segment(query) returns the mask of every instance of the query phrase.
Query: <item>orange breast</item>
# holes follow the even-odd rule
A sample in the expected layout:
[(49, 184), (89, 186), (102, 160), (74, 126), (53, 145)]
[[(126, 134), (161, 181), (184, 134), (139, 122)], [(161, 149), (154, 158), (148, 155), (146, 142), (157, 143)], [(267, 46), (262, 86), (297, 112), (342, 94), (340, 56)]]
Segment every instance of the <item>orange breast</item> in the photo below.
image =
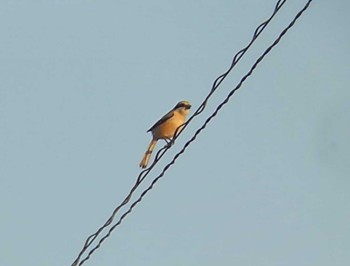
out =
[(183, 116), (175, 114), (175, 115), (156, 128), (152, 131), (154, 138), (157, 139), (172, 138), (177, 128), (184, 123), (184, 119), (185, 120)]

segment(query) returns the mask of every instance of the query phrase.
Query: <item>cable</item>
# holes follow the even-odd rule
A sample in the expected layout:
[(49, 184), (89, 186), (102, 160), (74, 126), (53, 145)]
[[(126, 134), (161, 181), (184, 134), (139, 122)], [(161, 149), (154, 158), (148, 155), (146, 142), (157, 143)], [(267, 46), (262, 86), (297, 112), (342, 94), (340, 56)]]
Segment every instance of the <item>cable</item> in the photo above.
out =
[[(243, 56), (252, 45), (257, 39), (272, 19), (286, 2), (286, 0), (278, 0), (272, 13), (268, 19), (260, 24), (255, 30), (252, 38), (250, 42), (245, 47), (235, 54), (231, 64), (227, 71), (216, 78), (209, 93), (205, 99), (199, 107), (194, 113), (188, 120), (185, 124), (184, 129), (192, 119), (200, 114), (204, 110), (207, 103), (209, 99)], [(168, 150), (167, 145), (157, 152), (154, 160), (151, 166), (140, 173), (134, 185), (131, 189), (128, 194), (124, 199), (121, 204), (114, 209), (111, 215), (105, 223), (94, 233), (89, 236), (85, 242), (83, 247), (79, 253), (78, 256), (73, 263), (72, 266), (77, 266), (81, 257), (84, 253), (91, 245), (103, 230), (111, 224), (115, 216), (119, 210), (129, 202), (133, 194), (142, 182), (153, 168)], [(179, 136), (176, 131), (174, 140)]]
[[(243, 56), (252, 45), (257, 39), (272, 19), (286, 2), (286, 0), (278, 0), (272, 13), (268, 19), (260, 24), (255, 30), (252, 38), (250, 42), (245, 47), (235, 54), (231, 64), (227, 71), (216, 78), (212, 86), (211, 90), (202, 103), (194, 113), (188, 120), (185, 124), (184, 129), (192, 119), (202, 113), (209, 99)], [(169, 147), (165, 146), (157, 152), (154, 160), (151, 166), (141, 172), (137, 178), (136, 182), (120, 205), (116, 207), (113, 211), (111, 215), (108, 219), (96, 232), (89, 236), (85, 242), (83, 247), (79, 253), (78, 256), (73, 263), (72, 266), (77, 266), (81, 257), (84, 253), (91, 245), (103, 230), (111, 224), (115, 216), (120, 209), (129, 202), (131, 197), (138, 187), (146, 177), (153, 168), (163, 156), (165, 154)], [(174, 141), (179, 135), (176, 131)]]
[[(249, 76), (251, 76), (256, 68), (265, 57), (280, 41), (287, 32), (292, 28), (295, 23), (311, 4), (312, 0), (309, 0), (303, 8), (299, 11), (295, 17), (286, 28), (282, 31), (278, 37), (264, 52), (256, 61), (251, 68), (234, 89), (232, 89), (225, 99), (219, 104), (214, 112), (207, 118), (205, 122), (195, 133), (189, 141), (187, 141), (183, 147), (163, 169), (161, 173), (154, 179), (148, 188), (144, 190), (137, 200), (133, 202), (129, 208), (120, 218), (117, 223), (116, 223), (111, 227), (106, 235), (102, 237), (98, 243), (79, 264), (79, 266), (89, 259), (91, 256), (111, 234), (113, 230), (117, 227), (134, 208), (154, 186), (158, 181), (159, 179), (163, 177), (166, 171), (175, 163), (179, 156), (184, 153), (187, 148), (197, 137), (200, 133), (207, 125), (218, 113), (224, 105), (228, 103), (228, 102), (235, 92), (239, 89)], [(217, 81), (220, 77), (214, 82), (214, 87)], [(188, 121), (184, 124), (186, 125), (190, 122)], [(72, 263), (77, 266), (78, 261), (76, 261), (76, 264)], [(199, 108), (200, 112), (204, 111)], [(151, 168), (155, 165), (153, 164), (150, 168)]]

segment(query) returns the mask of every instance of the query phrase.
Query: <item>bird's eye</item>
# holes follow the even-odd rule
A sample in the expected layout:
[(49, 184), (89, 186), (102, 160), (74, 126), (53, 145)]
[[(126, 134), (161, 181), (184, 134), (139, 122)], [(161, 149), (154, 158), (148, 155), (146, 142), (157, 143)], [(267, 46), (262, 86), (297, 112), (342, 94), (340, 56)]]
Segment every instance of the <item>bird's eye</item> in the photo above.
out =
[(184, 107), (185, 109), (189, 109), (191, 106), (187, 104), (183, 103), (180, 103), (175, 107), (178, 108)]

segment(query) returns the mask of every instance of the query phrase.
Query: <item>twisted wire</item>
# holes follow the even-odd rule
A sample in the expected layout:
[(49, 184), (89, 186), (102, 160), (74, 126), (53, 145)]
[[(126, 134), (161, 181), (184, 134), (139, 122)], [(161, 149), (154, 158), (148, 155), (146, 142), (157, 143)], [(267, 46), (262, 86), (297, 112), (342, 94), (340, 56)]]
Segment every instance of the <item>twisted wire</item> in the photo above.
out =
[[(226, 105), (235, 92), (240, 89), (243, 84), (247, 78), (251, 76), (256, 68), (260, 63), (272, 50), (280, 41), (287, 32), (293, 27), (295, 23), (300, 17), (308, 8), (312, 1), (313, 0), (308, 0), (305, 6), (301, 9), (290, 23), (280, 34), (275, 40), (263, 53), (256, 61), (252, 66), (250, 70), (242, 78), (235, 88), (233, 88), (224, 100), (220, 103), (212, 114), (208, 117), (204, 123), (195, 133), (190, 140), (185, 143), (183, 147), (163, 169), (161, 173), (155, 178), (153, 180), (148, 188), (143, 191), (137, 200), (132, 203), (127, 211), (123, 213), (118, 222), (113, 225), (109, 230), (107, 234), (102, 237), (98, 243), (79, 264), (79, 266), (89, 259), (91, 256), (111, 234), (115, 229), (126, 217), (134, 208), (137, 204), (141, 202), (144, 197), (164, 175), (167, 170), (175, 163), (179, 156), (180, 156), (185, 152), (187, 148), (197, 137), (201, 132), (213, 118), (217, 115), (224, 105)], [(217, 78), (214, 82), (213, 86), (215, 92), (217, 87), (216, 84), (219, 84), (223, 81), (219, 77), (225, 77), (224, 74)], [(202, 112), (204, 107), (205, 107), (206, 101), (205, 101), (202, 109), (198, 108), (199, 113)], [(185, 126), (190, 122), (191, 121), (186, 121)], [(155, 164), (154, 162), (150, 168), (151, 169)], [(142, 173), (146, 171), (145, 169)], [(195, 116), (193, 115), (191, 118)]]
[[(286, 2), (288, 0), (278, 0), (276, 4), (272, 13), (268, 19), (260, 24), (255, 30), (252, 38), (248, 44), (242, 49), (236, 53), (229, 67), (225, 72), (215, 79), (209, 93), (201, 104), (191, 117), (187, 121), (184, 126), (183, 129), (198, 115), (203, 112), (209, 99), (228, 75), (248, 50), (253, 44), (282, 7)], [(80, 258), (91, 245), (103, 230), (109, 226), (112, 222), (115, 216), (119, 210), (129, 202), (132, 196), (138, 187), (147, 176), (153, 168), (164, 155), (170, 147), (166, 145), (157, 152), (154, 160), (150, 167), (140, 172), (135, 183), (127, 195), (121, 203), (113, 211), (111, 215), (105, 223), (94, 233), (89, 236), (86, 240), (83, 247), (75, 260), (72, 264), (72, 266), (78, 265)], [(176, 129), (174, 140), (175, 141), (182, 131), (180, 133)]]

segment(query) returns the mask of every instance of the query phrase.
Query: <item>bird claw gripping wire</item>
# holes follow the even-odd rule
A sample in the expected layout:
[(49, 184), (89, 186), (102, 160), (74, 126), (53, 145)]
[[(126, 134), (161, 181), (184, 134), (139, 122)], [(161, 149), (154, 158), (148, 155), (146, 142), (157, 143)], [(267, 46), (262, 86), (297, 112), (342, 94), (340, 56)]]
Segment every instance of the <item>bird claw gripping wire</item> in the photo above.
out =
[(166, 138), (164, 139), (166, 143), (165, 147), (168, 148), (169, 148), (174, 145), (175, 141), (175, 139), (173, 138)]

